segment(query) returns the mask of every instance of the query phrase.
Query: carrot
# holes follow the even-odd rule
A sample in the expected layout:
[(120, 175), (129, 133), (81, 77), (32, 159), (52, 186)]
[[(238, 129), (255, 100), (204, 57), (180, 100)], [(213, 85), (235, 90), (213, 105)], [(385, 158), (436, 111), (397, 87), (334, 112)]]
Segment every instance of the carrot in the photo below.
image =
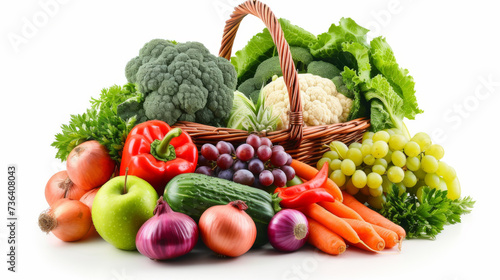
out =
[(399, 239), (399, 236), (393, 231), (377, 225), (371, 224), (373, 228), (382, 239), (384, 240), (385, 244), (385, 248), (392, 248), (396, 245), (399, 244), (399, 250), (401, 246), (401, 243)]
[(346, 192), (342, 191), (343, 197), (344, 198), (343, 203), (358, 213), (366, 222), (383, 227), (390, 230), (394, 231), (398, 236), (400, 241), (404, 239), (406, 235), (405, 230), (400, 226), (396, 224), (370, 208), (360, 202), (355, 198), (351, 195)]
[[(297, 176), (306, 180), (311, 180), (319, 171), (319, 170), (303, 162), (296, 160), (292, 160), (290, 166), (294, 169)], [(339, 187), (330, 179), (328, 178), (323, 186), (335, 199), (339, 201), (343, 201), (342, 193)]]
[(300, 209), (298, 209), (308, 217), (315, 220), (330, 230), (341, 236), (343, 238), (352, 243), (357, 243), (362, 241), (356, 232), (347, 222), (331, 213), (327, 210), (315, 203), (314, 203)]
[(339, 255), (346, 251), (346, 244), (342, 237), (327, 228), (318, 222), (313, 219), (308, 218), (309, 230), (309, 234), (307, 242), (325, 253), (333, 255)]
[(356, 243), (346, 242), (348, 246), (353, 246), (358, 248), (364, 250), (368, 251), (373, 252), (381, 253), (381, 251), (376, 251), (371, 248), (364, 243)]
[(347, 218), (359, 220), (363, 220), (363, 218), (355, 211), (348, 207), (344, 204), (342, 202), (338, 201), (331, 202), (323, 201), (324, 202), (319, 202), (318, 204), (330, 212), (337, 216), (341, 218)]
[(343, 218), (343, 220), (347, 222), (356, 232), (366, 246), (370, 248), (375, 251), (382, 251), (385, 247), (385, 241), (378, 234), (368, 222), (353, 219)]

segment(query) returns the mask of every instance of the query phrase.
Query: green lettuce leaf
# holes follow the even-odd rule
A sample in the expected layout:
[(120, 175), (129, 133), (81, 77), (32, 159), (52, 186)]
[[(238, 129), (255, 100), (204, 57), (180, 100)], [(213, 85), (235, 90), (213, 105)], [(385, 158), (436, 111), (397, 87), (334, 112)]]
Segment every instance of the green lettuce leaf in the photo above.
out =
[(355, 70), (351, 69), (347, 67), (344, 67), (344, 71), (341, 73), (343, 80), (343, 82), (349, 90), (358, 90), (359, 85), (362, 83), (361, 79), (360, 79)]
[(372, 63), (383, 76), (386, 77), (394, 90), (404, 101), (403, 106), (404, 116), (409, 119), (414, 119), (416, 114), (422, 113), (423, 111), (419, 109), (415, 94), (415, 83), (412, 76), (410, 76), (407, 69), (400, 68), (395, 58), (393, 51), (386, 41), (386, 39), (381, 37), (377, 37), (370, 42)]
[[(231, 57), (231, 62), (234, 66), (237, 72), (239, 84), (249, 78), (253, 77), (253, 74), (260, 63), (276, 54), (276, 47), (267, 28), (261, 32), (252, 37), (244, 48), (237, 51), (233, 57)], [(284, 34), (284, 36), (290, 46), (302, 47), (307, 49), (310, 44), (313, 44), (317, 41), (316, 36), (300, 27), (292, 24), (287, 19), (279, 19), (280, 24)]]
[(353, 55), (356, 60), (357, 64), (357, 75), (360, 81), (364, 82), (368, 82), (370, 78), (371, 67), (370, 63), (369, 54), (369, 49), (365, 46), (359, 43), (353, 42), (342, 42), (342, 50), (349, 53)]
[(354, 96), (352, 105), (351, 110), (349, 114), (348, 121), (364, 117), (370, 117), (370, 105), (367, 101), (364, 95), (358, 91), (353, 91)]
[(342, 42), (355, 42), (367, 46), (366, 34), (370, 31), (360, 26), (353, 20), (349, 18), (342, 18), (339, 23), (339, 25), (332, 24), (327, 32), (318, 35), (317, 42), (314, 44), (310, 45), (311, 53), (315, 58), (330, 61), (342, 51)]
[(353, 99), (352, 107), (349, 115), (348, 120), (351, 120), (363, 117), (370, 117), (370, 103), (366, 99), (363, 93), (361, 93), (361, 86), (363, 83), (357, 74), (356, 71), (347, 67), (344, 67), (344, 71), (341, 73), (343, 85), (348, 89), (349, 93), (349, 98)]
[(366, 92), (364, 93), (366, 100), (370, 102), (371, 106), (370, 121), (373, 130), (376, 131), (396, 127), (402, 131), (406, 131), (403, 125), (404, 112), (403, 107), (403, 100), (394, 90), (386, 78), (381, 75), (377, 75), (364, 85)]

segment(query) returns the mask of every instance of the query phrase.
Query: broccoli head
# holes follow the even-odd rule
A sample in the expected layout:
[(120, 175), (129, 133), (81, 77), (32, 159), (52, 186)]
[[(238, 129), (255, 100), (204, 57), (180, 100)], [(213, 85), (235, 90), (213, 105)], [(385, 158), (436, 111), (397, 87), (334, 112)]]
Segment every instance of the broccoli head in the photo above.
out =
[[(230, 114), (232, 107), (234, 92), (237, 82), (237, 75), (233, 65), (226, 59), (212, 55), (204, 45), (198, 42), (177, 43), (177, 42), (159, 39), (154, 39), (143, 46), (138, 56), (129, 61), (125, 70), (126, 77), (129, 82), (137, 84), (139, 90), (144, 96), (141, 109), (136, 103), (130, 104), (125, 108), (136, 109), (138, 115), (145, 114), (146, 119), (156, 119), (164, 121), (171, 125), (178, 121), (190, 121), (215, 126), (224, 126)], [(128, 116), (136, 113), (128, 112)]]

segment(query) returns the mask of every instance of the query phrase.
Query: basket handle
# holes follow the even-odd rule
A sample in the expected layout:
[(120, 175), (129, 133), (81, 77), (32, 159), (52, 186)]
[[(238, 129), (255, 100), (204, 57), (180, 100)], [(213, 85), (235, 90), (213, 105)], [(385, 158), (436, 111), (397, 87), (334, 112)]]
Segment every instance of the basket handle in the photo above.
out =
[(279, 22), (268, 6), (256, 0), (248, 0), (236, 7), (230, 17), (226, 22), (223, 35), (219, 56), (230, 60), (232, 48), (237, 31), (242, 20), (246, 15), (251, 14), (257, 17), (263, 21), (270, 33), (274, 43), (277, 47), (280, 64), (287, 89), (290, 103), (289, 122), (289, 139), (294, 142), (297, 147), (302, 142), (303, 134), (303, 121), (302, 110), (299, 87), (298, 75), (292, 58), (289, 45), (286, 40)]

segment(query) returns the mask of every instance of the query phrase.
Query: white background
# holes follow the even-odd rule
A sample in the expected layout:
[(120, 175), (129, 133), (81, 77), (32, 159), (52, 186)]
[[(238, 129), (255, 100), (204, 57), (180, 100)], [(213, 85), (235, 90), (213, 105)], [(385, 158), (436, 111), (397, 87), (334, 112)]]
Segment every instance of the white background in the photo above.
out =
[[(1, 153), (0, 262), (1, 279), (106, 279), (123, 280), (164, 278), (169, 279), (200, 279), (429, 279), (454, 280), (475, 279), (480, 275), (496, 275), (500, 245), (498, 237), (498, 200), (500, 192), (498, 177), (498, 120), (500, 84), (499, 19), (497, 6), (494, 1), (381, 1), (287, 1), (265, 0), (278, 17), (283, 17), (315, 34), (322, 33), (342, 17), (349, 17), (371, 30), (370, 36), (384, 35), (392, 47), (401, 66), (408, 69), (415, 79), (419, 106), (426, 111), (415, 120), (406, 122), (412, 134), (423, 130), (445, 147), (446, 153), (444, 160), (455, 167), (462, 183), (462, 194), (472, 196), (477, 202), (472, 213), (463, 217), (463, 223), (446, 227), (436, 240), (407, 240), (400, 254), (375, 255), (350, 248), (342, 255), (333, 257), (306, 249), (290, 254), (279, 254), (270, 249), (254, 251), (235, 259), (218, 259), (204, 249), (197, 249), (187, 257), (175, 261), (160, 263), (154, 262), (136, 252), (123, 252), (100, 240), (91, 240), (75, 243), (64, 243), (39, 231), (36, 218), (47, 206), (44, 197), (45, 184), (52, 174), (65, 166), (54, 159), (55, 151), (50, 145), (61, 124), (68, 122), (70, 114), (82, 113), (88, 106), (90, 97), (98, 97), (102, 88), (125, 83), (124, 68), (128, 60), (135, 56), (144, 43), (156, 37), (181, 41), (200, 41), (217, 55), (225, 20), (238, 1), (228, 0), (192, 1), (86, 1), (27, 0), (23, 1), (1, 1), (0, 8)], [(7, 164), (16, 164), (18, 168), (18, 230), (17, 273), (7, 272), (7, 208)], [(265, 27), (260, 21), (250, 16), (243, 20), (233, 51), (242, 48), (250, 37)]]

